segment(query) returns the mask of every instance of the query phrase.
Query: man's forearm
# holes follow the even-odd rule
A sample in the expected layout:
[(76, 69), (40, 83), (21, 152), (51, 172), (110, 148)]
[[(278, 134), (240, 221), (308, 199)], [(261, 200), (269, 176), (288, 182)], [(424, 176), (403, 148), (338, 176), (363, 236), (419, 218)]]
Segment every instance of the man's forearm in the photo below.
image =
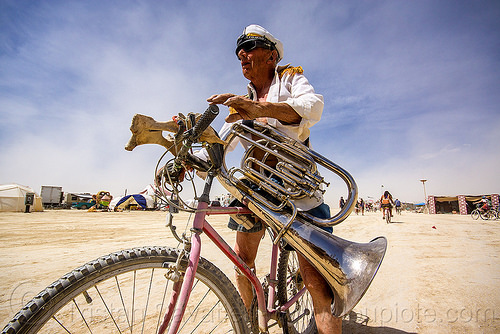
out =
[(274, 118), (285, 124), (298, 124), (301, 120), (301, 116), (289, 105), (285, 103), (259, 102), (257, 101), (251, 101), (248, 104), (234, 107), (240, 114), (245, 119), (255, 119), (261, 117), (269, 117)]

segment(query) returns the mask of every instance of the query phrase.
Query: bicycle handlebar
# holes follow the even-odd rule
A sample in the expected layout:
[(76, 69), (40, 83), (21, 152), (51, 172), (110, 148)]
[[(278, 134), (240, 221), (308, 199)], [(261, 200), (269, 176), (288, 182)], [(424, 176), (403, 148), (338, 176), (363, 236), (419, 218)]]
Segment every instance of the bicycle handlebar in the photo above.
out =
[(185, 140), (184, 144), (178, 153), (175, 162), (177, 165), (181, 165), (182, 162), (185, 161), (191, 147), (193, 143), (195, 143), (216, 117), (219, 113), (219, 109), (217, 105), (210, 105), (208, 107), (194, 127), (187, 131), (183, 136)]
[(194, 127), (192, 136), (196, 141), (201, 135), (208, 127), (216, 117), (219, 113), (219, 109), (217, 105), (211, 103)]

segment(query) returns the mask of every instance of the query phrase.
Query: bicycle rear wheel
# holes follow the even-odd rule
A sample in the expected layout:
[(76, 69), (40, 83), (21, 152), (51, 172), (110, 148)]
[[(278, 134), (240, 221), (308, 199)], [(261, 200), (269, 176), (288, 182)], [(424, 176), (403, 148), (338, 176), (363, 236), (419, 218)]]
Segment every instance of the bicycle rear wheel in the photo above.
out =
[[(168, 265), (175, 266), (178, 256), (177, 250), (165, 247), (145, 247), (121, 251), (99, 258), (84, 265), (65, 275), (34, 297), (7, 325), (1, 333), (156, 333), (161, 323), (171, 295), (173, 282), (166, 278), (169, 273)], [(195, 281), (179, 333), (249, 333), (249, 324), (247, 312), (239, 295), (230, 280), (216, 267), (205, 259), (200, 259)], [(185, 269), (187, 262), (185, 258), (181, 263), (181, 272)]]
[[(301, 276), (297, 256), (295, 251), (281, 250), (278, 266), (278, 278), (277, 295), (280, 306), (284, 304), (305, 286)], [(282, 320), (283, 328), (283, 333), (288, 334), (308, 334), (317, 333), (314, 315), (313, 303), (310, 294), (306, 291), (295, 304), (288, 309)]]
[(496, 219), (496, 215), (494, 211), (493, 210), (489, 210), (483, 213), (480, 213), (481, 218), (484, 220), (492, 220)]

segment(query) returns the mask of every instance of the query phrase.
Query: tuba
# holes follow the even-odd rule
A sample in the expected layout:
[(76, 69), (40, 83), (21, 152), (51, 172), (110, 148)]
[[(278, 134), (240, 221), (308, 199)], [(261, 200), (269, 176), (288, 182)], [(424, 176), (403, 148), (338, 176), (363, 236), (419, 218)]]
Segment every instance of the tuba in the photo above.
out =
[[(290, 245), (310, 262), (328, 283), (334, 296), (332, 312), (336, 317), (341, 317), (350, 312), (366, 292), (382, 261), (387, 247), (387, 240), (383, 237), (378, 237), (367, 243), (355, 243), (325, 232), (321, 227), (337, 225), (346, 219), (352, 211), (357, 200), (357, 186), (351, 175), (342, 168), (298, 141), (265, 124), (254, 121), (245, 121), (233, 124), (223, 140), (229, 145), (238, 140), (246, 147), (239, 167), (227, 168), (226, 163), (226, 149), (218, 179), (225, 189), (267, 224), (276, 237), (272, 242), (277, 243), (283, 240)], [(320, 219), (297, 209), (295, 203), (305, 200), (316, 200), (321, 203), (324, 188), (329, 185), (318, 171), (318, 164), (342, 179), (347, 186), (348, 196), (345, 206), (335, 215), (328, 219)], [(251, 220), (234, 214), (233, 218), (247, 226)]]

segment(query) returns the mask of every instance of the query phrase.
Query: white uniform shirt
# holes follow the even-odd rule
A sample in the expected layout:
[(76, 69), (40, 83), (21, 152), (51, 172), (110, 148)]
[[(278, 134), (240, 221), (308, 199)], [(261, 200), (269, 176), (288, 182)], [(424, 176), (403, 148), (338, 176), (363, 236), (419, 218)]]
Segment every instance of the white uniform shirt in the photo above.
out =
[[(302, 118), (300, 123), (295, 125), (285, 125), (273, 118), (268, 117), (268, 124), (296, 140), (303, 142), (310, 136), (310, 128), (320, 120), (322, 113), (324, 104), (322, 95), (315, 93), (314, 89), (303, 74), (285, 72), (280, 79), (277, 71), (275, 71), (275, 75), (272, 83), (270, 87), (266, 101), (274, 103), (286, 103), (292, 107)], [(298, 209), (305, 211), (309, 210), (323, 203), (322, 196), (317, 196), (321, 198), (307, 198), (293, 201)], [(225, 138), (233, 123), (225, 123), (219, 132), (220, 138)], [(239, 142), (247, 149), (247, 145), (236, 137), (227, 148), (228, 152), (234, 150)], [(253, 86), (250, 82), (247, 87), (249, 96), (252, 100), (257, 101), (257, 94)], [(205, 150), (201, 150), (205, 152), (198, 151), (196, 155), (205, 160), (209, 158)]]
[[(268, 117), (268, 124), (272, 126), (292, 138), (303, 142), (309, 137), (310, 133), (309, 129), (321, 119), (324, 104), (322, 95), (315, 93), (314, 89), (305, 76), (299, 73), (291, 74), (286, 71), (280, 79), (276, 70), (275, 75), (272, 83), (270, 87), (266, 101), (274, 103), (285, 103), (291, 106), (301, 117), (301, 122), (296, 125), (285, 125), (273, 118)], [(247, 87), (249, 97), (256, 102), (257, 94), (253, 86), (250, 82)], [(230, 129), (232, 123), (225, 123), (218, 134), (223, 139)], [(238, 141), (234, 140), (228, 148), (229, 152), (234, 149)]]

